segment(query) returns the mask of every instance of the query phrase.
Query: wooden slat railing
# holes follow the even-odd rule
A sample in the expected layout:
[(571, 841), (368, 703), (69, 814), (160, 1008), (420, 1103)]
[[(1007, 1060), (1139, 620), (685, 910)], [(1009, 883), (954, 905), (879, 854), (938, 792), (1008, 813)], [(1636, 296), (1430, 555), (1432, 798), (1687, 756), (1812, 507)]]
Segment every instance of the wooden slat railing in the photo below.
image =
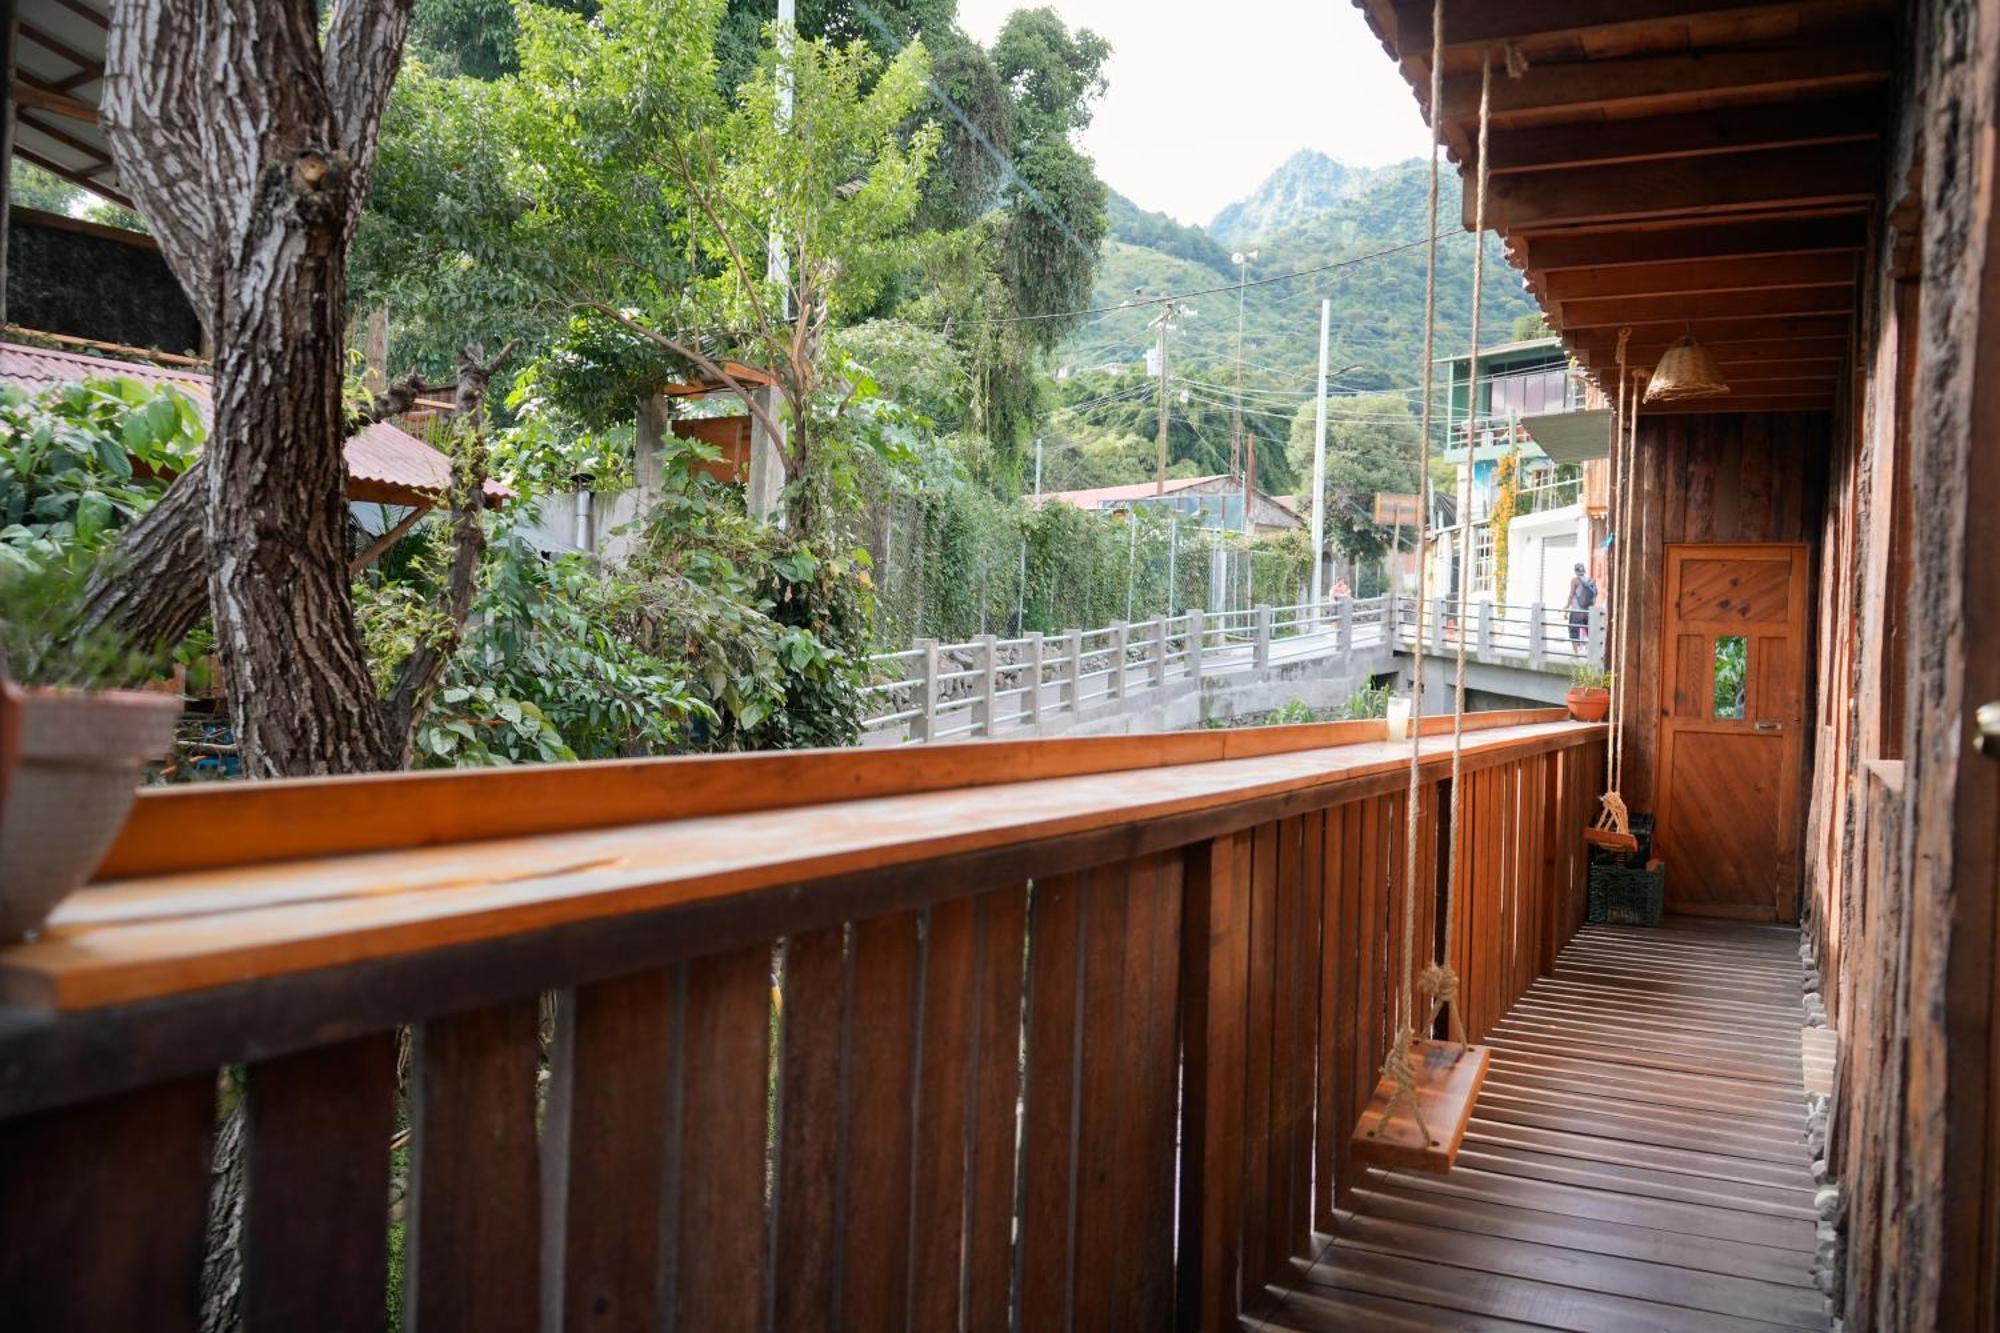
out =
[[(419, 1329), (1222, 1329), (1327, 1226), (1350, 1174), (1344, 1147), (1389, 1038), (1401, 917), (1407, 749), (1365, 723), (1208, 735), (935, 747), (921, 757), (850, 752), (292, 784), (146, 798), (101, 881), (64, 905), (44, 938), (0, 952), (0, 1303), (11, 1329), (195, 1328), (217, 1136), (243, 1133), (240, 1302), (246, 1327), (309, 1330), (379, 1325), (396, 1261), (402, 1326)], [(1460, 967), (1476, 1036), (1549, 960), (1583, 914), (1579, 834), (1595, 809), (1604, 731), (1540, 715), (1487, 715), (1467, 739)], [(1426, 738), (1418, 940), (1433, 938), (1447, 737)], [(409, 1131), (402, 1224), (390, 1228), (391, 1137)], [(217, 1070), (241, 1068), (242, 1116), (219, 1108)]]

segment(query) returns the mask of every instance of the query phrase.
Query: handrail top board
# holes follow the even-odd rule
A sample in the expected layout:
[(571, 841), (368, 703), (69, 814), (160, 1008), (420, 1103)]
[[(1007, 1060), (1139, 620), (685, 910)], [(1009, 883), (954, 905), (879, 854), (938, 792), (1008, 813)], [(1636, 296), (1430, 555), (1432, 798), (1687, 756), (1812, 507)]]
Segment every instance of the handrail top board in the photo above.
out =
[[(1375, 741), (1254, 756), (1090, 773), (482, 840), (101, 880), (64, 901), (37, 939), (0, 949), (0, 1001), (63, 1012), (164, 998), (196, 990), (530, 932), (585, 919), (697, 904), (734, 895), (1224, 807), (1280, 793), (1361, 783), (1408, 765), (1408, 742)], [(1468, 757), (1581, 745), (1604, 734), (1603, 724), (1540, 722), (1466, 732)], [(1427, 771), (1449, 763), (1451, 740), (1447, 733), (1422, 742)], [(230, 829), (210, 827), (202, 836), (228, 838)]]
[[(96, 877), (109, 879), (434, 845), (836, 802), (924, 791), (991, 786), (1037, 778), (1114, 772), (1336, 746), (1382, 738), (1385, 724), (1378, 720), (1171, 733), (960, 742), (880, 748), (819, 749), (187, 785), (144, 790)], [(1563, 708), (1484, 711), (1464, 715), (1467, 731), (1562, 720)], [(1425, 717), (1425, 734), (1449, 732), (1451, 716)]]

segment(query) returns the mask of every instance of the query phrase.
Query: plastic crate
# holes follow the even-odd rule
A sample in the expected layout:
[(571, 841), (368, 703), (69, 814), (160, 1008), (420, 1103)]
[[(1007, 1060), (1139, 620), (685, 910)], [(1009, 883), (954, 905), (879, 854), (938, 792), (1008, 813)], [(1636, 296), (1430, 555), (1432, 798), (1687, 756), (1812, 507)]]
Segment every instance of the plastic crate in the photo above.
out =
[(1587, 920), (1594, 923), (1652, 926), (1658, 924), (1663, 914), (1665, 864), (1656, 859), (1642, 867), (1613, 864), (1607, 861), (1593, 864), (1589, 870)]

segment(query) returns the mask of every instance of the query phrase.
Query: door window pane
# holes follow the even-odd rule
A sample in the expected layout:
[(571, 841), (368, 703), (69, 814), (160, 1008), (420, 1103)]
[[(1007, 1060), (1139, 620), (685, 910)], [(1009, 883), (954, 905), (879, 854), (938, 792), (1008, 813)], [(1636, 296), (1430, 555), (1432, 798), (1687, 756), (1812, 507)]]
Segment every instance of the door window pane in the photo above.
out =
[(1747, 653), (1747, 637), (1739, 635), (1718, 637), (1714, 640), (1713, 679), (1713, 717), (1717, 719), (1742, 719), (1745, 714)]

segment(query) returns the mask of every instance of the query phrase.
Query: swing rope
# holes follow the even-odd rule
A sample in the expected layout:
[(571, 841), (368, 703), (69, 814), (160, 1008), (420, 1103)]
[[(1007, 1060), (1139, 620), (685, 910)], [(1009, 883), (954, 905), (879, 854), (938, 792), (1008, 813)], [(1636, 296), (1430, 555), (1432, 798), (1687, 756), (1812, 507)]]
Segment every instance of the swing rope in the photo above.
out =
[(1630, 836), (1629, 812), (1621, 794), (1626, 692), (1630, 647), (1631, 573), (1634, 555), (1631, 529), (1636, 509), (1633, 482), (1636, 465), (1636, 438), (1640, 372), (1628, 372), (1627, 347), (1631, 331), (1629, 327), (1620, 330), (1617, 347), (1618, 411), (1613, 420), (1613, 478), (1619, 497), (1614, 553), (1613, 619), (1608, 658), (1613, 667), (1606, 791), (1601, 798), (1602, 810), (1595, 824), (1598, 829)]
[[(1443, 953), (1413, 977), (1420, 833), (1424, 613), (1432, 542), (1426, 521), (1420, 525), (1418, 593), (1406, 822), (1401, 970), (1398, 975), (1396, 1036), (1383, 1063), (1382, 1076), (1393, 1088), (1377, 1120), (1378, 1133), (1398, 1109), (1407, 1109), (1425, 1143), (1432, 1141), (1417, 1093), (1411, 1056), (1416, 1037), (1412, 985), (1429, 1000), (1422, 1030), (1428, 1036), (1444, 1012), (1461, 1058), (1468, 1046), (1458, 1003), (1460, 981), (1452, 965), (1459, 844), (1458, 838), (1467, 665), (1466, 620), (1470, 575), (1470, 423), (1475, 402), (1482, 307), (1487, 145), (1492, 67), (1491, 52), (1483, 55), (1476, 176), (1475, 243), (1471, 321), (1471, 369), (1468, 377), (1467, 462), (1457, 517), (1463, 530), (1457, 594), (1457, 641)], [(1417, 446), (1423, 520), (1431, 511), (1428, 449), (1431, 433), (1437, 277), (1437, 237), (1443, 84), (1442, 0), (1433, 0), (1430, 121), (1431, 145), (1422, 422)]]

